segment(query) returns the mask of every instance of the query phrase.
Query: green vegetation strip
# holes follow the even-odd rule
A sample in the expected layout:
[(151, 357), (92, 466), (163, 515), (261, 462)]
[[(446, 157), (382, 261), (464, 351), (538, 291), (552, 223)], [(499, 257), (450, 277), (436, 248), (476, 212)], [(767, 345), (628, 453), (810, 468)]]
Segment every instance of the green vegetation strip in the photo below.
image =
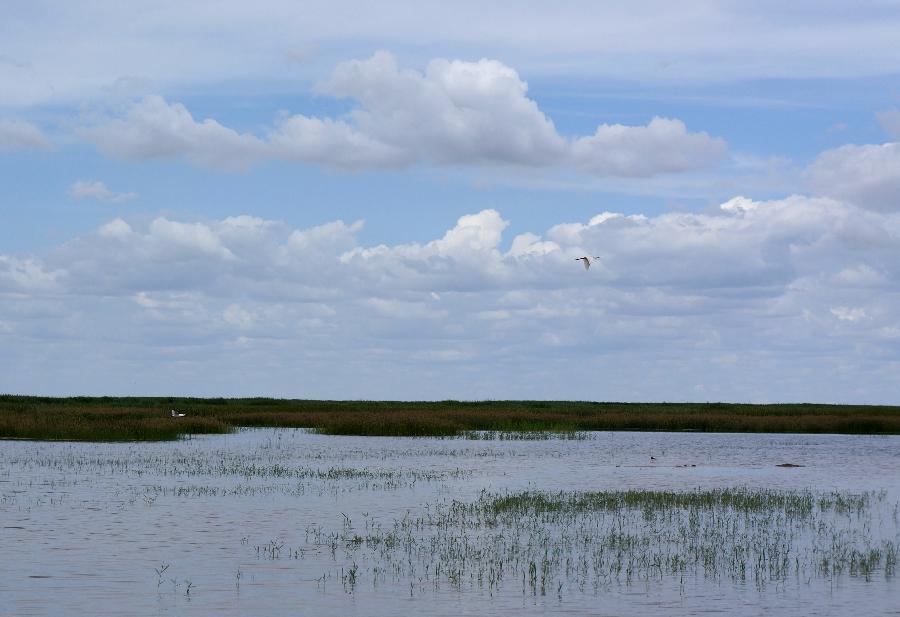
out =
[(734, 512), (777, 511), (787, 512), (796, 517), (808, 516), (817, 508), (822, 511), (833, 511), (840, 514), (862, 511), (869, 506), (871, 495), (867, 493), (846, 495), (838, 493), (825, 493), (818, 495), (808, 492), (787, 492), (763, 490), (723, 489), (694, 492), (628, 491), (565, 493), (526, 492), (493, 498), (487, 502), (486, 508), (495, 514), (557, 512), (576, 513), (590, 511), (614, 511), (631, 508), (650, 509), (690, 508), (711, 510), (717, 508), (729, 509)]
[[(326, 401), (255, 398), (245, 399), (79, 397), (59, 398), (0, 395), (0, 438), (57, 439), (100, 441), (133, 440), (172, 440), (186, 434), (225, 433), (236, 427), (300, 427), (335, 435), (432, 436), (472, 436), (474, 431), (491, 431), (499, 435), (520, 434), (534, 436), (545, 431), (570, 436), (580, 431), (607, 430), (875, 434), (900, 434), (900, 406), (792, 404), (774, 405), (667, 403), (610, 403), (556, 401), (410, 402), (388, 401)], [(171, 418), (170, 409), (186, 414), (182, 418)]]

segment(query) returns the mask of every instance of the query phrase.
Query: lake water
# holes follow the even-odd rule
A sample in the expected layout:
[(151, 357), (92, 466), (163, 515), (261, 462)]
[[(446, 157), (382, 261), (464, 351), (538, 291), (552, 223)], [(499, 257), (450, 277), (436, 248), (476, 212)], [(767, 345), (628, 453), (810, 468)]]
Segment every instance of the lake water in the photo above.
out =
[[(515, 440), (333, 437), (289, 429), (256, 429), (162, 443), (93, 444), (61, 442), (0, 441), (0, 615), (482, 615), (576, 614), (605, 615), (738, 614), (751, 615), (900, 615), (900, 581), (885, 570), (883, 559), (871, 572), (816, 570), (822, 530), (860, 547), (900, 545), (897, 504), (900, 500), (900, 437), (659, 433), (587, 433), (580, 439)], [(562, 514), (562, 520), (538, 516), (506, 523), (452, 506), (523, 491), (690, 491), (733, 488), (874, 495), (866, 512), (842, 511), (805, 524), (758, 513), (682, 521), (645, 510), (623, 518), (610, 514)], [(660, 540), (666, 526), (725, 531), (769, 552), (780, 549), (766, 539), (793, 525), (781, 543), (792, 553), (782, 561), (786, 575), (760, 577), (760, 556), (749, 554), (758, 574), (736, 579), (734, 562), (684, 566), (679, 576), (668, 571), (679, 555), (678, 539)], [(623, 571), (607, 565), (622, 559), (623, 543), (592, 546), (592, 536), (616, 539), (615, 525), (631, 527), (632, 539), (642, 534), (667, 564), (649, 566), (642, 548), (632, 549)], [(604, 549), (607, 567), (596, 565)], [(539, 555), (534, 571), (527, 555)]]

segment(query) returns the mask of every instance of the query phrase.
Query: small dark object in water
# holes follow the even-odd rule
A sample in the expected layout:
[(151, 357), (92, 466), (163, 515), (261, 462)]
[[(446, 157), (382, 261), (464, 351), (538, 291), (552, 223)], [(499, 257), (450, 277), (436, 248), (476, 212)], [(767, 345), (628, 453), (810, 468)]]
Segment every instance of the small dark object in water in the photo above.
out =
[(776, 467), (791, 468), (803, 467), (803, 465), (788, 463), (784, 463), (776, 465)]

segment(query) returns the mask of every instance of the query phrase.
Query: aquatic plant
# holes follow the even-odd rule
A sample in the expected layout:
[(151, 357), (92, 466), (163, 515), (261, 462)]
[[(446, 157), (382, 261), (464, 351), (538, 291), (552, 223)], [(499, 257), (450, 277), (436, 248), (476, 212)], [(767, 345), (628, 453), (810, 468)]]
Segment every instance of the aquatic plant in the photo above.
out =
[(675, 583), (683, 589), (686, 578), (752, 584), (758, 589), (819, 578), (834, 579), (845, 575), (870, 580), (876, 575), (892, 579), (898, 558), (898, 527), (894, 525), (887, 537), (880, 537), (871, 530), (887, 528), (885, 494), (735, 489), (684, 491), (523, 492), (507, 494), (484, 493), (474, 502), (451, 501), (429, 506), (421, 517), (405, 516), (386, 525), (368, 522), (362, 535), (345, 523), (331, 532), (318, 525), (306, 529), (308, 546), (329, 546), (335, 563), (353, 563), (348, 569), (340, 565), (340, 576), (346, 591), (351, 592), (364, 572), (371, 572), (374, 586), (389, 572), (392, 584), (410, 584), (410, 593), (447, 586), (456, 590), (508, 591), (509, 582), (520, 581), (521, 594), (538, 596), (602, 591), (612, 584)]

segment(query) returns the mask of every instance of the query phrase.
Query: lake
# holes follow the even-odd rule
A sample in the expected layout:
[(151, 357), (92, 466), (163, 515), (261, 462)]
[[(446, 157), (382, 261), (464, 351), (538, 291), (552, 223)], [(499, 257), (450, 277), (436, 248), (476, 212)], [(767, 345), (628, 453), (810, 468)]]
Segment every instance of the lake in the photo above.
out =
[[(538, 614), (649, 615), (698, 614), (794, 615), (900, 615), (900, 586), (892, 562), (900, 542), (900, 436), (867, 436), (611, 432), (577, 434), (568, 438), (510, 439), (501, 434), (449, 439), (323, 436), (296, 429), (247, 429), (233, 433), (154, 443), (0, 442), (0, 615), (523, 615)], [(681, 504), (673, 493), (697, 493), (695, 502)]]

